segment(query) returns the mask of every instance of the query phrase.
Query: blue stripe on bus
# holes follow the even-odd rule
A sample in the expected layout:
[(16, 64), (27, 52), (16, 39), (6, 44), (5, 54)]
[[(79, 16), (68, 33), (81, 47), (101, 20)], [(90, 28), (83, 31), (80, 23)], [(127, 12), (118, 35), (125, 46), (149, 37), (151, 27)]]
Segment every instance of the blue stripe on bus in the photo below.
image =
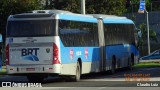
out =
[(128, 19), (122, 19), (110, 18), (107, 18), (103, 19), (103, 22), (106, 23), (114, 23), (127, 24), (134, 24), (133, 21), (132, 21)]
[[(61, 52), (60, 51), (61, 55), (61, 64), (63, 64), (76, 63), (79, 57), (81, 59), (82, 61), (83, 62), (95, 62), (100, 60), (100, 48), (98, 47), (67, 47), (63, 46), (63, 44), (64, 43), (60, 42)], [(88, 50), (88, 55), (85, 54), (85, 50)], [(73, 55), (70, 54), (70, 51), (73, 50)]]
[(130, 58), (132, 53), (135, 55), (133, 56), (138, 56), (139, 54), (139, 53), (135, 46), (131, 44), (119, 44), (117, 45), (112, 45), (106, 46), (105, 50), (106, 52), (106, 60), (112, 60), (112, 56), (115, 55), (117, 60), (122, 60), (123, 59), (128, 60), (126, 59)]
[[(81, 62), (100, 62), (100, 47), (65, 47), (62, 42), (60, 42), (61, 52), (60, 51), (61, 55), (61, 64), (63, 64), (76, 63), (79, 58), (83, 61)], [(112, 56), (115, 55), (117, 59), (117, 60), (121, 60), (124, 59), (124, 55), (127, 59), (131, 57), (131, 53), (132, 53), (136, 56), (140, 55), (139, 54), (139, 53), (135, 46), (131, 44), (121, 44), (119, 45), (115, 45), (105, 46), (106, 56), (105, 60), (109, 60), (112, 60)], [(85, 50), (87, 49), (88, 51), (88, 55), (85, 54)], [(70, 54), (71, 49), (73, 51), (73, 55)], [(81, 52), (80, 55), (76, 55), (80, 52)], [(106, 62), (107, 66), (108, 65), (107, 61)]]
[(59, 14), (58, 17), (59, 15), (59, 19), (68, 20), (79, 21), (88, 22), (97, 23), (97, 19), (95, 18), (89, 17), (85, 17), (72, 15)]

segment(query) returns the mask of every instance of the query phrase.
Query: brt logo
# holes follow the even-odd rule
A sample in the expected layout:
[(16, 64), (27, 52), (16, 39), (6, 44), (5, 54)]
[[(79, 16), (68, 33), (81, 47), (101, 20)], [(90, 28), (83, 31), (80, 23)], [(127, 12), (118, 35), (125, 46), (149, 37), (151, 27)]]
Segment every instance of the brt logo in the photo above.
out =
[(21, 52), (21, 56), (34, 55), (38, 56), (37, 55), (37, 50), (38, 52), (39, 48), (29, 48), (25, 49), (23, 48)]

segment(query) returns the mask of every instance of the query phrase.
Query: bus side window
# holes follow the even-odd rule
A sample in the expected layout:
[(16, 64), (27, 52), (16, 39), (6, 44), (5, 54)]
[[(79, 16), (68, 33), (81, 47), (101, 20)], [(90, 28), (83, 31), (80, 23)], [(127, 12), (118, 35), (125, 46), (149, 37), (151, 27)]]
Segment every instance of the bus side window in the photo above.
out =
[[(60, 37), (62, 41), (62, 43), (66, 46), (98, 46), (98, 29), (97, 25), (89, 22), (72, 21), (60, 20), (59, 20), (59, 29)], [(63, 26), (66, 22), (70, 22), (67, 25)], [(94, 26), (95, 25), (97, 26)]]

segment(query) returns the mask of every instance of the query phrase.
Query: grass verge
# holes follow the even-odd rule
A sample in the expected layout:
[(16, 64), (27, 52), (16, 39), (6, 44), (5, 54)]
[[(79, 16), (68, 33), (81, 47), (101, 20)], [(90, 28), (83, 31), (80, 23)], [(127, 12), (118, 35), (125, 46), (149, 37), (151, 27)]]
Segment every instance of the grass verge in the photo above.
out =
[(8, 72), (4, 69), (3, 69), (1, 70), (0, 71), (0, 76), (3, 75), (4, 75)]
[(140, 63), (134, 66), (134, 68), (149, 68), (156, 67), (160, 67), (160, 63), (148, 62), (146, 63)]

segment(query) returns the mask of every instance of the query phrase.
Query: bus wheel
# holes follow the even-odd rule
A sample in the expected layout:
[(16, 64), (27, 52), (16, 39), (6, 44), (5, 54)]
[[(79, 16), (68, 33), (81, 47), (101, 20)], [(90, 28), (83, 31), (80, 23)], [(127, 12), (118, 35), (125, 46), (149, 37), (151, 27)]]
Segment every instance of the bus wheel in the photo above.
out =
[(79, 62), (77, 62), (76, 73), (76, 75), (72, 77), (74, 82), (76, 82), (80, 80), (81, 73), (80, 66)]
[(29, 82), (36, 83), (43, 82), (44, 81), (44, 77), (40, 75), (39, 76), (37, 75), (28, 75), (27, 78), (29, 81)]
[(116, 69), (116, 60), (115, 55), (112, 59), (112, 65), (111, 74), (114, 74)]
[(130, 66), (130, 70), (133, 70), (134, 62), (134, 54), (132, 54), (131, 57)]
[(132, 54), (131, 57), (131, 65), (134, 66), (134, 54)]
[(132, 70), (132, 64), (130, 58), (128, 58), (128, 63), (127, 70)]

